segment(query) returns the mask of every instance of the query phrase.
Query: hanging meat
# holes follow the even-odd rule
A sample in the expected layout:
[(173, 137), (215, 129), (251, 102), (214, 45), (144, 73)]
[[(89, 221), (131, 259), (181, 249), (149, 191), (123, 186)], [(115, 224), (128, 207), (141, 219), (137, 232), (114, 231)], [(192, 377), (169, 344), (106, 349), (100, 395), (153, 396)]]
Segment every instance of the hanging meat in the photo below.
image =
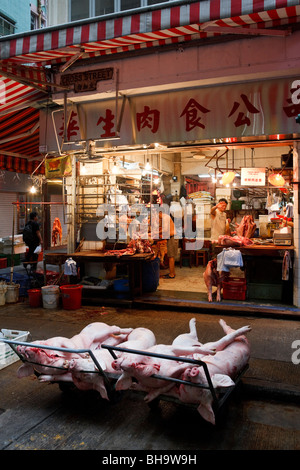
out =
[(54, 246), (58, 244), (58, 238), (61, 245), (62, 237), (62, 229), (61, 225), (60, 220), (57, 216), (54, 220), (52, 231), (52, 243)]
[(254, 236), (254, 233), (256, 229), (256, 225), (254, 222), (252, 215), (247, 215), (245, 216), (244, 216), (241, 222), (238, 226), (236, 231), (236, 235), (250, 239)]

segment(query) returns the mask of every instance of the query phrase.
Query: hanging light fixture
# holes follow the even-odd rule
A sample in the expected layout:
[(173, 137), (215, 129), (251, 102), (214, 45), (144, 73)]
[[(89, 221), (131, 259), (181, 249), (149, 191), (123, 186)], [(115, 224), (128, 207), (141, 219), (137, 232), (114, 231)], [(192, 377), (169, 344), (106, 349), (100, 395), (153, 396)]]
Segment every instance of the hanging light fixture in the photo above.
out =
[(151, 170), (151, 166), (148, 158), (147, 160), (147, 164), (146, 162), (145, 168), (148, 172), (149, 171)]
[(33, 184), (32, 187), (30, 189), (30, 193), (32, 194), (36, 194), (37, 190), (37, 189)]
[(284, 186), (285, 184), (285, 180), (283, 176), (279, 173), (273, 173), (269, 175), (268, 180), (271, 185), (279, 187), (280, 186)]
[(114, 160), (114, 166), (113, 164), (112, 172), (113, 174), (117, 174), (118, 172), (118, 167), (116, 162)]
[(86, 166), (85, 168), (85, 163), (82, 163), (81, 168), (81, 174), (84, 175), (87, 173)]
[(235, 176), (235, 172), (233, 171), (227, 171), (227, 172), (223, 174), (220, 182), (224, 185), (229, 185), (234, 180)]

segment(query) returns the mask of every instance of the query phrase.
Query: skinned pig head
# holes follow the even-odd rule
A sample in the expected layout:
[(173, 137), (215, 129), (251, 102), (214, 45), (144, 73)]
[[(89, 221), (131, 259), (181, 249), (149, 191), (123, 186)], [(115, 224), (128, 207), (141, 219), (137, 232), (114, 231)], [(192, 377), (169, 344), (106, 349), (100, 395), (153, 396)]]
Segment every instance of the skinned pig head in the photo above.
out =
[(17, 376), (20, 378), (31, 375), (36, 371), (42, 374), (51, 374), (55, 371), (56, 374), (64, 374), (68, 367), (68, 361), (63, 357), (58, 356), (55, 352), (51, 352), (50, 350), (43, 350), (39, 348), (27, 347), (24, 354), (24, 358), (30, 363), (25, 363), (18, 369)]
[[(94, 390), (98, 391), (103, 399), (109, 400), (103, 377), (100, 374), (96, 373), (98, 369), (96, 367), (93, 361), (89, 359), (72, 359), (69, 363), (69, 370), (72, 376), (73, 382), (78, 389), (83, 390)], [(98, 361), (101, 367), (105, 365), (102, 364)]]
[(125, 354), (113, 362), (112, 366), (116, 371), (120, 371), (121, 374), (116, 384), (116, 390), (124, 390), (128, 389), (132, 386), (134, 378), (138, 383), (143, 382), (143, 381), (153, 375), (158, 373), (160, 369), (160, 365), (152, 360), (152, 358), (145, 356), (129, 354)]
[[(179, 399), (185, 403), (189, 403), (198, 404), (197, 410), (204, 419), (214, 425), (215, 423), (215, 416), (212, 405), (213, 405), (213, 397), (210, 390), (208, 389), (182, 384), (179, 385)], [(182, 379), (193, 383), (208, 386), (208, 383), (202, 367), (193, 367), (186, 369), (182, 377)], [(235, 384), (229, 376), (222, 374), (213, 374), (211, 379), (214, 389), (219, 388), (227, 388), (232, 386)]]

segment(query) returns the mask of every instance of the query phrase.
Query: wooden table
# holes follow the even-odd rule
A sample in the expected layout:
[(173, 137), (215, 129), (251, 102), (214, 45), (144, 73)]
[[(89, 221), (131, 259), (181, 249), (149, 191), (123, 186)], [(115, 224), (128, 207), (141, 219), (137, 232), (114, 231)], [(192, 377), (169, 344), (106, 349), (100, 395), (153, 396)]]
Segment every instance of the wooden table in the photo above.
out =
[[(273, 296), (282, 296), (276, 299), (266, 296), (257, 298), (266, 298), (270, 300), (280, 300), (286, 303), (292, 303), (293, 277), (293, 270), (290, 269), (288, 281), (282, 281), (282, 262), (285, 252), (288, 251), (292, 260), (294, 256), (294, 246), (274, 245), (275, 244), (261, 245), (251, 245), (232, 247), (242, 253), (245, 272), (245, 276), (247, 280), (247, 287), (249, 299), (254, 298), (251, 292), (259, 290), (274, 291)], [(215, 248), (215, 253), (220, 253), (225, 248), (230, 248), (225, 246), (217, 245)]]
[(148, 261), (153, 257), (153, 253), (148, 253), (129, 255), (123, 255), (119, 256), (106, 254), (106, 252), (96, 251), (83, 251), (81, 252), (75, 252), (70, 254), (54, 252), (45, 254), (44, 259), (44, 270), (46, 273), (46, 264), (52, 264), (59, 265), (60, 271), (62, 273), (62, 266), (68, 258), (70, 258), (79, 263), (91, 262), (106, 263), (123, 263), (128, 265), (129, 279), (129, 295), (131, 299), (142, 294), (142, 266), (143, 262)]
[[(279, 257), (283, 257), (285, 251), (289, 251), (291, 257), (293, 257), (294, 251), (294, 246), (274, 245), (275, 244), (262, 245), (258, 245), (254, 244), (252, 245), (235, 246), (231, 248), (238, 249), (243, 255), (254, 256), (266, 256)], [(230, 248), (229, 246), (216, 245), (215, 250), (218, 254), (220, 252), (225, 248)]]

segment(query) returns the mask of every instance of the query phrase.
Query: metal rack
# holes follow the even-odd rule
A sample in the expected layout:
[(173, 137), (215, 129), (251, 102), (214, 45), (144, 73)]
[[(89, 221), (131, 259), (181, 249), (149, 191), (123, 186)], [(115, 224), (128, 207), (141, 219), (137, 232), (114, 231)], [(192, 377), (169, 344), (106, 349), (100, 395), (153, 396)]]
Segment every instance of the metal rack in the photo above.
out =
[[(147, 356), (174, 361), (182, 362), (203, 368), (208, 385), (199, 384), (176, 378), (161, 376), (157, 374), (153, 374), (151, 378), (163, 380), (187, 386), (195, 387), (210, 391), (212, 396), (214, 413), (218, 413), (235, 389), (249, 366), (247, 364), (237, 377), (233, 386), (227, 388), (226, 393), (214, 388), (212, 382), (208, 368), (206, 363), (202, 361), (185, 357), (180, 357), (154, 353), (102, 344), (101, 347), (109, 351), (113, 359), (117, 359), (116, 351), (132, 354), (137, 354), (143, 356)], [(98, 370), (92, 371), (80, 371), (83, 373), (99, 374), (103, 378), (109, 399), (113, 401), (117, 398), (117, 393), (115, 389), (115, 384), (119, 376), (115, 374), (108, 373), (103, 370), (96, 358), (93, 351), (89, 349), (72, 349), (42, 345), (26, 342), (19, 342), (15, 340), (11, 340), (0, 338), (0, 341), (7, 343), (19, 357), (23, 363), (28, 363), (34, 365), (44, 366), (46, 365), (30, 361), (17, 351), (16, 346), (23, 346), (62, 352), (66, 353), (83, 354), (89, 354), (95, 365)], [(177, 399), (166, 395), (160, 395), (150, 405), (157, 404), (159, 400), (171, 401), (185, 406), (190, 404), (184, 403)], [(48, 365), (45, 367), (68, 372), (67, 368)], [(65, 382), (56, 381), (62, 390), (66, 390)], [(139, 391), (134, 393), (144, 393)], [(36, 375), (40, 375), (36, 371)]]

